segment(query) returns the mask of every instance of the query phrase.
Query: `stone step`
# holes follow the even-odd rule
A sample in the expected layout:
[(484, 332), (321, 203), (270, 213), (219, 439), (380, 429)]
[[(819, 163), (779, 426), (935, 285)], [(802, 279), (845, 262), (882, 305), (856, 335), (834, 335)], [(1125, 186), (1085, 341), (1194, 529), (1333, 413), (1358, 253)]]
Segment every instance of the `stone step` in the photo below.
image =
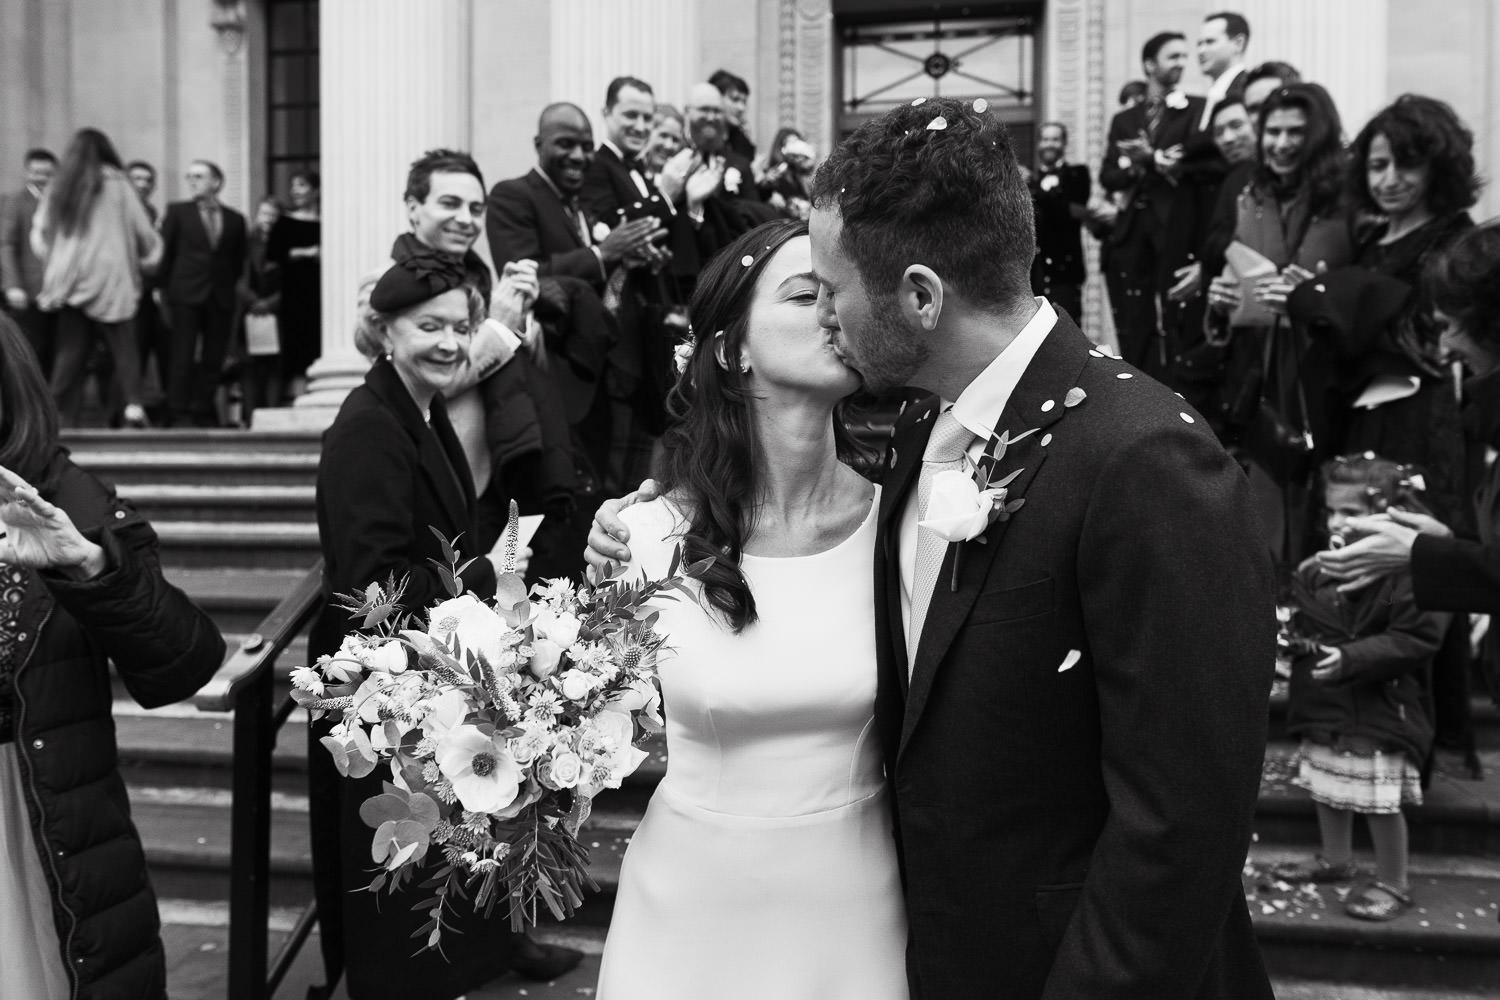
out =
[(180, 484), (234, 485), (255, 484), (308, 485), (315, 481), (318, 458), (317, 452), (254, 450), (248, 444), (237, 447), (229, 445), (220, 450), (197, 451), (140, 449), (103, 451), (81, 448), (72, 453), (75, 463), (126, 492), (134, 485), (169, 483)]
[[(173, 1000), (221, 1000), (227, 994), (228, 906), (189, 899), (162, 898), (159, 903), (163, 918), (162, 935), (167, 957), (167, 989)], [(552, 982), (532, 982), (511, 974), (466, 993), (469, 1000), (512, 1000), (565, 997), (574, 1000), (594, 994), (604, 940), (602, 931), (565, 925), (543, 925), (529, 932), (537, 940), (579, 949), (585, 956), (579, 967)], [(319, 946), (319, 931), (315, 925), (275, 996), (284, 1000), (305, 997), (308, 987), (324, 983)], [(268, 932), (269, 954), (276, 955), (300, 915), (300, 908), (279, 907), (272, 909)], [(1394, 995), (1388, 1000), (1408, 1000)]]
[[(1268, 967), (1280, 976), (1322, 979), (1369, 986), (1406, 986), (1471, 990), (1500, 985), (1500, 860), (1477, 861), (1419, 854), (1413, 856), (1409, 879), (1415, 906), (1403, 916), (1383, 924), (1350, 918), (1342, 908), (1355, 885), (1295, 886), (1276, 881), (1267, 871), (1275, 863), (1310, 854), (1254, 848), (1248, 861), (1244, 878), (1247, 900)], [(1363, 853), (1356, 859), (1368, 871), (1373, 871), (1373, 858)]]
[(211, 616), (221, 631), (227, 634), (247, 634), (255, 631), (277, 603), (301, 581), (309, 568), (216, 568), (169, 565), (164, 570), (167, 580), (180, 588)]
[(227, 429), (177, 429), (155, 428), (149, 430), (124, 432), (97, 428), (63, 430), (61, 440), (76, 456), (80, 453), (135, 454), (143, 452), (194, 452), (202, 454), (216, 454), (233, 451), (318, 453), (321, 443), (320, 434), (316, 432), (268, 432)]
[(307, 571), (320, 556), (317, 525), (311, 521), (261, 522), (155, 521), (153, 525), (160, 539), (162, 564), (171, 568), (216, 569), (226, 572), (235, 572), (243, 568)]
[[(1425, 791), (1423, 805), (1406, 807), (1412, 850), (1473, 857), (1500, 857), (1500, 751), (1484, 751), (1480, 756), (1486, 772), (1483, 780), (1469, 780), (1462, 772), (1461, 761), (1453, 755), (1441, 753), (1429, 788)], [(1320, 842), (1314, 805), (1307, 792), (1291, 784), (1296, 744), (1278, 740), (1268, 746), (1254, 826), (1258, 843), (1270, 845), (1315, 845)], [(1356, 843), (1366, 843), (1367, 832), (1363, 823), (1355, 823)]]
[(134, 483), (122, 485), (119, 492), (127, 499), (150, 521), (256, 522), (260, 521), (315, 522), (315, 487), (311, 484), (263, 484)]

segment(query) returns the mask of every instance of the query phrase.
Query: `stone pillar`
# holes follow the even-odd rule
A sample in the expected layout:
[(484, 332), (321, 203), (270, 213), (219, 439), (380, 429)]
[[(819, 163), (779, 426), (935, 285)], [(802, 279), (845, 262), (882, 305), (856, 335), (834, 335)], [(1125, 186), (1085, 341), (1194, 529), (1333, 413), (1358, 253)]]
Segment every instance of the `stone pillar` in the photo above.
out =
[(401, 197), (410, 161), (434, 147), (469, 148), (471, 0), (322, 0), (319, 6), (322, 211), (322, 355), (309, 370), (310, 390), (288, 410), (256, 411), (256, 429), (325, 427), (349, 390), (360, 383), (369, 364), (354, 348), (355, 294), (359, 277), (389, 263), (389, 245), (408, 227)]
[(777, 0), (777, 52), (778, 123), (798, 128), (823, 157), (837, 142), (834, 68), (836, 64), (833, 14), (830, 0)]
[(609, 80), (622, 75), (636, 76), (651, 84), (658, 100), (681, 108), (696, 74), (700, 43), (699, 33), (700, 13), (698, 0), (550, 0), (551, 29), (548, 68), (552, 100), (577, 102), (590, 117), (597, 142), (604, 133), (599, 119)]

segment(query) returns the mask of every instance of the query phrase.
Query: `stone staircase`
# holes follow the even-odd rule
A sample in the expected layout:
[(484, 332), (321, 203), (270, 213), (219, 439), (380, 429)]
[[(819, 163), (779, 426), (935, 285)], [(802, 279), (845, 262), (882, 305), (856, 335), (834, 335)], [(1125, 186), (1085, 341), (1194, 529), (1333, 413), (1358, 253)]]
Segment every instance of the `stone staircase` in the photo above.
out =
[[(1338, 889), (1311, 892), (1275, 884), (1263, 874), (1273, 862), (1312, 854), (1319, 842), (1314, 813), (1306, 795), (1289, 784), (1287, 761), (1295, 745), (1281, 731), (1282, 709), (1273, 703), (1271, 741), (1244, 885), (1279, 996), (1292, 1000), (1411, 1000), (1500, 995), (1500, 712), (1475, 700), (1486, 779), (1468, 781), (1455, 760), (1443, 754), (1425, 805), (1409, 812), (1418, 910), (1389, 925), (1362, 924), (1344, 916)], [(213, 614), (231, 644), (241, 642), (318, 557), (312, 495), (318, 445), (316, 435), (202, 431), (126, 433), (74, 432), (65, 439), (79, 463), (114, 484), (151, 519), (161, 539), (164, 571)], [(199, 711), (189, 704), (144, 712), (120, 692), (115, 704), (123, 767), (162, 905), (174, 998), (223, 996), (228, 886), (231, 720), (224, 714)], [(586, 832), (593, 877), (601, 889), (568, 926), (543, 928), (541, 935), (581, 947), (591, 956), (578, 971), (550, 986), (506, 981), (470, 994), (470, 1000), (520, 996), (579, 996), (591, 992), (625, 847), (666, 763), (659, 747), (622, 790), (601, 797)], [(300, 714), (293, 714), (277, 747), (273, 774), (271, 926), (273, 952), (311, 896), (304, 776), (307, 751)], [(312, 941), (277, 996), (300, 998), (306, 983), (319, 981)], [(281, 658), (281, 673), (305, 661), (305, 643), (299, 641)]]

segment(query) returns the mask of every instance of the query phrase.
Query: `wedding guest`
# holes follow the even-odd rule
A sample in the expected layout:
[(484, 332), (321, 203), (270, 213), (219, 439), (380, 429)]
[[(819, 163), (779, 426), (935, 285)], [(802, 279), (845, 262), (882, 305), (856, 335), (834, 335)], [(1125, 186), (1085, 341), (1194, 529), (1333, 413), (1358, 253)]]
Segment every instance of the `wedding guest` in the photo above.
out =
[(1196, 289), (1178, 289), (1184, 268), (1190, 268), (1202, 239), (1204, 209), (1195, 168), (1187, 167), (1188, 145), (1194, 139), (1203, 101), (1178, 89), (1188, 56), (1187, 42), (1181, 33), (1163, 32), (1152, 37), (1141, 50), (1142, 65), (1150, 88), (1146, 101), (1119, 112), (1112, 121), (1099, 178), (1105, 191), (1125, 193), (1129, 199), (1116, 218), (1110, 237), (1110, 267), (1115, 270), (1122, 301), (1112, 301), (1121, 354), (1128, 362), (1159, 378), (1166, 379), (1174, 356), (1182, 350), (1179, 343), (1188, 301), (1196, 297)]
[(1028, 181), (1034, 204), (1037, 243), (1037, 254), (1032, 266), (1032, 292), (1046, 297), (1065, 310), (1075, 323), (1083, 325), (1082, 290), (1086, 275), (1082, 230), (1092, 185), (1087, 165), (1066, 163), (1067, 128), (1061, 122), (1047, 122), (1040, 127), (1037, 150), (1037, 170)]
[(1149, 92), (1149, 86), (1145, 80), (1131, 80), (1123, 85), (1117, 97), (1118, 110), (1124, 110), (1146, 100)]
[(247, 229), (245, 216), (219, 201), (225, 177), (219, 167), (208, 160), (194, 160), (185, 173), (190, 199), (169, 204), (161, 222), (161, 234), (163, 247), (156, 280), (171, 321), (166, 388), (170, 424), (215, 427), (219, 425), (213, 403), (234, 325), (237, 284), (244, 268)]
[(54, 350), (55, 314), (41, 309), (35, 302), (43, 281), (44, 265), (32, 249), (30, 239), (32, 220), (57, 168), (56, 156), (47, 149), (37, 148), (27, 151), (23, 159), (24, 179), (21, 189), (0, 196), (0, 289), (4, 296), (4, 309), (20, 325), (39, 360), (44, 375), (50, 375)]
[[(324, 562), (325, 606), (311, 627), (309, 656), (337, 653), (344, 637), (358, 628), (334, 598), (392, 577), (406, 579), (403, 607), (414, 611), (430, 607), (446, 593), (431, 562), (443, 558), (434, 530), (448, 540), (477, 537), (476, 498), (468, 463), (448, 418), (442, 393), (463, 370), (473, 329), (485, 319), (484, 299), (458, 260), (429, 250), (392, 265), (374, 286), (369, 300), (383, 355), (344, 403), (324, 438), (317, 483), (317, 515)], [(511, 936), (505, 921), (455, 914), (456, 936), (443, 950), (413, 954), (410, 935), (423, 918), (409, 911), (424, 891), (411, 887), (393, 894), (367, 892), (371, 829), (358, 817), (361, 804), (382, 789), (378, 774), (354, 782), (340, 776), (319, 740), (328, 730), (325, 722), (309, 726), (309, 775), (313, 861), (324, 960), (330, 988), (344, 974), (350, 1000), (412, 997), (453, 998), (502, 974), (512, 966)], [(461, 574), (466, 590), (482, 599), (492, 598), (504, 556), (502, 544), (472, 560)]]
[(1284, 85), (1302, 82), (1301, 74), (1288, 63), (1274, 60), (1262, 63), (1244, 73), (1241, 79), (1241, 87), (1246, 108), (1253, 122), (1259, 123), (1262, 107), (1269, 96)]
[[(1307, 559), (1293, 576), (1294, 630), (1313, 647), (1293, 658), (1286, 730), (1301, 740), (1295, 783), (1309, 791), (1315, 803), (1322, 851), (1311, 859), (1276, 866), (1274, 876), (1296, 884), (1353, 882), (1359, 873), (1351, 855), (1354, 815), (1365, 815), (1375, 853), (1376, 877), (1345, 898), (1344, 911), (1357, 919), (1382, 922), (1397, 918), (1414, 906), (1408, 878), (1409, 845), (1404, 806), (1422, 804), (1420, 773), (1432, 746), (1433, 729), (1427, 708), (1428, 672), (1448, 625), (1448, 615), (1420, 611), (1413, 599), (1410, 573), (1394, 574), (1352, 596), (1340, 592), (1341, 580), (1329, 574), (1316, 559)], [(1414, 469), (1368, 453), (1336, 458), (1322, 467), (1323, 497), (1328, 535), (1343, 542), (1356, 541), (1361, 531), (1351, 522), (1390, 509), (1421, 511)]]
[[(251, 230), (247, 239), (244, 270), (236, 289), (240, 312), (239, 324), (243, 341), (248, 317), (275, 317), (279, 311), (281, 295), (279, 268), (269, 260), (270, 235), (284, 211), (280, 198), (270, 194), (259, 202)], [(282, 401), (281, 359), (279, 353), (279, 327), (276, 352), (245, 354), (243, 381), (244, 419), (247, 423), (257, 408), (279, 406)]]
[(280, 270), (281, 298), (277, 314), (281, 343), (281, 373), (284, 400), (300, 395), (306, 390), (306, 370), (321, 353), (321, 264), (320, 177), (316, 171), (304, 170), (293, 174), (290, 181), (290, 209), (277, 220), (268, 239), (267, 258)]
[(1286, 86), (1271, 94), (1262, 110), (1258, 165), (1249, 184), (1237, 194), (1234, 239), (1267, 260), (1275, 271), (1257, 280), (1252, 295), (1261, 312), (1235, 315), (1242, 302), (1240, 281), (1227, 273), (1212, 278), (1208, 304), (1228, 330), (1224, 419), (1230, 441), (1244, 444), (1252, 464), (1268, 543), (1287, 573), (1299, 563), (1309, 544), (1311, 486), (1316, 458), (1327, 454), (1328, 428), (1325, 398), (1330, 373), (1308, 353), (1306, 335), (1285, 321), (1287, 297), (1297, 285), (1317, 274), (1349, 264), (1353, 256), (1351, 225), (1344, 194), (1346, 162), (1338, 113), (1326, 91), (1320, 85), (1303, 83)]
[(1224, 11), (1209, 14), (1202, 23), (1197, 43), (1197, 60), (1200, 70), (1211, 79), (1198, 129), (1207, 132), (1210, 128), (1210, 113), (1219, 102), (1243, 89), (1242, 78), (1246, 71), (1244, 56), (1250, 37), (1249, 22), (1239, 13)]
[(727, 129), (725, 140), (727, 148), (749, 163), (755, 161), (757, 148), (748, 135), (747, 113), (750, 88), (745, 79), (725, 69), (718, 69), (707, 80), (722, 96)]
[[(169, 331), (158, 304), (158, 283), (153, 269), (143, 272), (143, 285), (136, 315), (136, 333), (140, 356), (143, 383), (150, 387), (151, 399), (147, 406), (148, 414), (165, 421), (168, 415), (165, 409), (168, 368)], [(149, 162), (137, 159), (126, 164), (126, 174), (139, 195), (143, 206), (153, 227), (158, 227), (161, 213), (152, 200), (158, 184), (157, 169)]]
[[(1415, 601), (1420, 609), (1500, 615), (1500, 463), (1480, 460), (1469, 465), (1476, 527), (1472, 534), (1425, 515), (1392, 510), (1380, 518), (1361, 519), (1354, 524), (1365, 536), (1340, 550), (1319, 552), (1318, 561), (1352, 593), (1369, 586), (1390, 574), (1411, 571)], [(1500, 448), (1500, 224), (1491, 222), (1465, 232), (1426, 266), (1423, 283), (1437, 322), (1444, 351), (1461, 359), (1471, 376), (1463, 385), (1463, 424), (1473, 452), (1482, 455)], [(1493, 694), (1500, 694), (1500, 632), (1490, 629), (1481, 644), (1480, 665)]]
[(65, 426), (76, 426), (80, 420), (83, 381), (96, 343), (102, 340), (113, 359), (126, 427), (140, 428), (148, 425), (142, 397), (139, 356), (134, 321), (143, 285), (142, 269), (156, 265), (162, 245), (127, 177), (112, 142), (100, 131), (86, 127), (75, 134), (34, 218), (30, 237), (32, 249), (46, 264), (36, 302), (42, 310), (57, 313), (52, 391)]
[(224, 657), (224, 641), (208, 616), (162, 577), (156, 534), (138, 512), (106, 485), (74, 464), (58, 440), (58, 415), (33, 355), (15, 324), (0, 315), (0, 732), (0, 990), (6, 997), (99, 1000), (108, 997), (165, 998), (166, 966), (157, 907), (139, 834), (130, 818), (125, 784), (119, 770), (112, 710), (116, 680), (142, 706), (153, 709), (188, 697), (212, 676)]
[(765, 164), (757, 174), (762, 196), (774, 208), (788, 218), (806, 220), (810, 209), (811, 179), (816, 166), (815, 151), (798, 129), (784, 126), (774, 135)]
[(685, 147), (685, 125), (682, 113), (670, 104), (658, 103), (652, 120), (650, 134), (641, 157), (641, 162), (647, 177), (654, 181), (668, 161)]

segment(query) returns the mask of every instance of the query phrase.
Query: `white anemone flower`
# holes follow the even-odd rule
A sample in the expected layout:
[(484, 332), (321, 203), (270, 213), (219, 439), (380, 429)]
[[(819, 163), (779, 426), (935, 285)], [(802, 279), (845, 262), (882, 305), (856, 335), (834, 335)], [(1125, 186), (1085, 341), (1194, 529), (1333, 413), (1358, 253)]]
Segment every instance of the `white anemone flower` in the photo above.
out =
[(497, 812), (514, 802), (520, 790), (521, 771), (509, 752), (504, 740), (498, 740), (473, 726), (458, 726), (448, 732), (439, 745), (436, 757), (439, 768), (452, 785), (455, 795), (466, 810), (487, 814)]

